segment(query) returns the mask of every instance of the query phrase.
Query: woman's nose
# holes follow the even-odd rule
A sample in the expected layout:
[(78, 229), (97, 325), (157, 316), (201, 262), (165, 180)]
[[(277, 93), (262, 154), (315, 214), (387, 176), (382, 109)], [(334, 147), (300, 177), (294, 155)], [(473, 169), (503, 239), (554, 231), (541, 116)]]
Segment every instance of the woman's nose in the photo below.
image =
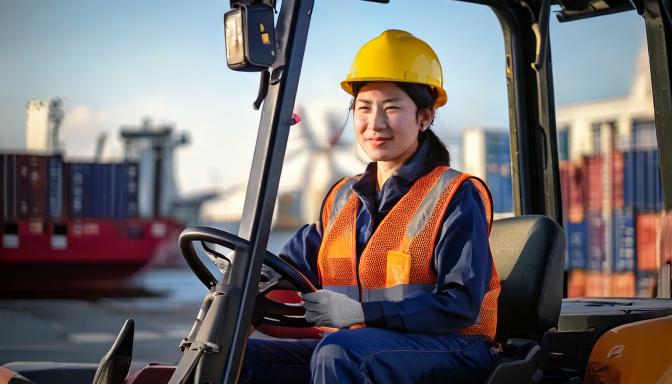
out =
[(383, 108), (374, 108), (371, 117), (370, 126), (375, 130), (381, 130), (387, 128), (387, 117)]

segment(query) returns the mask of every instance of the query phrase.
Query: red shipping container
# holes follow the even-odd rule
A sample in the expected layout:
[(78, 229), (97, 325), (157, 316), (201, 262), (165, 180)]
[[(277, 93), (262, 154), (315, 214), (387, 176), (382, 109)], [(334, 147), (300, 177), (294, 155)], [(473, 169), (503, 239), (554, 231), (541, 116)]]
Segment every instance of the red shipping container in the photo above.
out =
[(30, 155), (21, 154), (23, 155), (16, 155), (15, 170), (15, 179), (17, 183), (17, 193), (15, 203), (16, 203), (17, 214), (19, 218), (47, 218), (48, 182), (48, 156)]
[(640, 271), (658, 271), (659, 259), (657, 249), (657, 236), (659, 217), (659, 213), (641, 213), (636, 215), (635, 229), (637, 269)]
[(609, 272), (593, 271), (588, 271), (586, 278), (586, 297), (611, 297), (611, 277)]
[(666, 213), (662, 212), (660, 216), (659, 221), (659, 249), (658, 247), (660, 265), (668, 264), (672, 264), (672, 212)]
[(613, 273), (611, 279), (611, 297), (634, 297), (636, 289), (636, 283), (635, 276), (634, 272), (624, 272), (620, 273)]
[(585, 297), (586, 289), (586, 271), (579, 269), (574, 269), (569, 271), (568, 276), (567, 298), (578, 298)]
[(584, 161), (580, 160), (570, 164), (569, 171), (569, 198), (568, 205), (569, 221), (572, 223), (581, 223), (584, 219), (584, 208), (585, 172)]
[(615, 151), (612, 155), (611, 187), (612, 195), (612, 209), (624, 209), (624, 157), (623, 153), (619, 151)]
[(585, 162), (586, 172), (585, 178), (586, 188), (586, 208), (588, 212), (597, 213), (602, 211), (603, 201), (603, 159), (601, 155), (587, 157)]

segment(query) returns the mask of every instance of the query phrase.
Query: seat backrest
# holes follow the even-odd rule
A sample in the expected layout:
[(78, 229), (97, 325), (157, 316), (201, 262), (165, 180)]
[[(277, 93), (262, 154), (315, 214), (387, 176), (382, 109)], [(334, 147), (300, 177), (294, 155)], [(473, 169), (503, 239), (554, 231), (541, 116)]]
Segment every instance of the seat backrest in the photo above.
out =
[(497, 341), (504, 341), (512, 337), (528, 338), (539, 341), (544, 332), (553, 327), (557, 326), (563, 294), (563, 277), (565, 242), (564, 230), (557, 223), (548, 217), (531, 215), (514, 217), (497, 220), (493, 223), (490, 239), (491, 250), (493, 258), (501, 283), (501, 291), (498, 303), (498, 318)]

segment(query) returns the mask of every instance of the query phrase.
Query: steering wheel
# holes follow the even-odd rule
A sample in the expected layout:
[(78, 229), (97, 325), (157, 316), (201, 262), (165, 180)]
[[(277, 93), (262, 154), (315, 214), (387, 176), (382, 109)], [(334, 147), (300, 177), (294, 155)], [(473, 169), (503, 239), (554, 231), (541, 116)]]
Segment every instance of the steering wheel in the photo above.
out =
[[(269, 299), (266, 295), (270, 292), (277, 290), (296, 290), (302, 293), (314, 292), (316, 289), (310, 280), (297, 269), (279, 257), (266, 250), (263, 263), (262, 275), (258, 290), (253, 319), (254, 325), (265, 324), (283, 327), (314, 327), (304, 319), (304, 308), (299, 304), (283, 303)], [(193, 226), (183, 230), (179, 237), (179, 246), (182, 254), (189, 266), (201, 282), (209, 289), (215, 286), (218, 282), (198, 256), (194, 247), (194, 242), (200, 242), (203, 247), (215, 264), (219, 266), (222, 261), (231, 263), (226, 257), (207, 246), (207, 243), (217, 244), (232, 250), (250, 249), (250, 242), (228, 232), (216, 228), (201, 226)]]

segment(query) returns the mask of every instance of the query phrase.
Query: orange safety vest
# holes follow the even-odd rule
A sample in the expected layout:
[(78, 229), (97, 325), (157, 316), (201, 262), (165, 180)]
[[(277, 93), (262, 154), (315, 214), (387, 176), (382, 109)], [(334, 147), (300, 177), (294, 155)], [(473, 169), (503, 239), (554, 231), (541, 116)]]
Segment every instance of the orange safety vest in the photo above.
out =
[[(396, 204), (379, 225), (370, 238), (361, 255), (358, 267), (356, 249), (356, 221), (360, 200), (351, 188), (358, 178), (345, 178), (334, 186), (324, 201), (322, 215), (323, 238), (317, 259), (320, 282), (323, 288), (342, 293), (362, 302), (386, 300), (399, 301), (412, 292), (420, 290), (433, 291), (436, 281), (436, 273), (433, 267), (434, 248), (441, 228), (443, 218), (453, 196), (463, 182), (470, 179), (479, 192), (484, 204), (489, 231), (492, 221), (492, 204), (489, 190), (483, 181), (473, 176), (456, 171), (445, 166), (439, 166), (427, 174), (416, 180), (410, 189)], [(477, 323), (458, 332), (467, 335), (477, 335), (493, 341), (496, 332), (497, 316), (497, 302), (500, 290), (500, 283), (491, 257), (492, 270), (487, 291), (482, 301)]]

